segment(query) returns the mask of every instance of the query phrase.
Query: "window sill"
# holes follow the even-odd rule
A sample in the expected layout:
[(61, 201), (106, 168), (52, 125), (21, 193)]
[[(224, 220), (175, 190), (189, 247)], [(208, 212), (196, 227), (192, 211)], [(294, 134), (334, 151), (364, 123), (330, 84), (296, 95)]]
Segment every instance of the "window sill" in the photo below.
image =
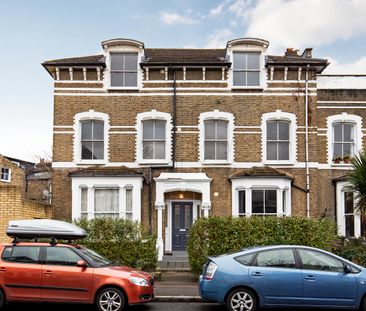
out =
[(110, 86), (106, 89), (111, 90), (128, 90), (135, 91), (140, 90), (140, 87), (136, 86), (137, 87), (112, 87)]
[(263, 161), (262, 163), (265, 165), (286, 165), (290, 166), (295, 164), (295, 162), (293, 161), (284, 161), (279, 160), (275, 161)]
[(0, 179), (1, 183), (2, 182), (10, 183), (12, 181), (10, 180), (4, 179)]
[(164, 159), (160, 159), (162, 160), (140, 160), (138, 163), (138, 164), (143, 165), (162, 165), (167, 166), (172, 165), (172, 161), (168, 161)]
[(350, 163), (331, 163), (330, 165), (334, 167), (350, 167), (353, 165)]
[(104, 160), (79, 160), (79, 161), (75, 163), (78, 165), (82, 165), (86, 164), (84, 165), (93, 164), (105, 164), (108, 162)]
[(258, 86), (231, 86), (231, 89), (234, 90), (252, 90), (250, 89), (259, 90), (263, 90), (264, 88), (265, 87), (260, 85)]
[(201, 162), (204, 165), (218, 165), (216, 164), (225, 165), (230, 165), (231, 163), (230, 161), (226, 160), (205, 160)]

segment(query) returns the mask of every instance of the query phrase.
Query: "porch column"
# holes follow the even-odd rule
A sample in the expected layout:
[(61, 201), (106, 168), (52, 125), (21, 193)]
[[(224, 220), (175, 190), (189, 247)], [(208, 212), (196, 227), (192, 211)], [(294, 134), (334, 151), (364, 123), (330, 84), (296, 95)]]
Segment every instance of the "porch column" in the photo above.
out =
[(155, 202), (155, 207), (157, 211), (157, 246), (156, 244), (158, 251), (158, 261), (162, 261), (164, 252), (164, 248), (163, 231), (163, 211), (165, 207), (165, 206), (164, 202)]

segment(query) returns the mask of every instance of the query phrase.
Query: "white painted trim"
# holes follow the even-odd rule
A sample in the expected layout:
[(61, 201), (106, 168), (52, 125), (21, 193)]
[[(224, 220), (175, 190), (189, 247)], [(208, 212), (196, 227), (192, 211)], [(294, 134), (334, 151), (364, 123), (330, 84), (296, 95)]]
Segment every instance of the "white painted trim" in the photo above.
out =
[(74, 132), (72, 131), (53, 131), (53, 134), (74, 134)]
[[(153, 110), (137, 114), (136, 119), (136, 128), (137, 132), (136, 139), (136, 152), (135, 157), (136, 161), (140, 164), (171, 164), (172, 160), (172, 119), (169, 113)], [(143, 159), (143, 129), (142, 122), (146, 120), (154, 120), (154, 119), (166, 121), (165, 136), (166, 134), (165, 141), (165, 159)]]
[(109, 131), (108, 133), (109, 135), (116, 134), (131, 134), (136, 135), (137, 133), (137, 131)]
[[(252, 214), (252, 206), (251, 193), (253, 189), (273, 189), (277, 190), (277, 216), (291, 216), (292, 205), (291, 202), (291, 180), (284, 178), (280, 177), (276, 178), (268, 178), (264, 177), (260, 178), (246, 178), (245, 177), (238, 179), (232, 179), (232, 216), (239, 216), (239, 191), (245, 190), (245, 216), (250, 217)], [(284, 212), (282, 209), (282, 191), (286, 191), (286, 205)]]
[[(295, 84), (304, 83), (304, 85), (306, 81), (304, 80), (268, 80), (267, 82), (268, 84), (273, 83), (278, 83), (291, 84)], [(309, 80), (308, 83), (312, 83), (315, 84), (318, 82), (315, 80)]]
[(99, 84), (103, 84), (103, 81), (93, 80), (71, 80), (73, 81), (69, 80), (56, 80), (58, 81), (54, 83), (76, 83), (91, 84), (95, 83)]
[(55, 86), (54, 91), (69, 91), (67, 90), (74, 91), (94, 91), (102, 93), (106, 93), (106, 90), (105, 90), (101, 88), (90, 88), (84, 87), (86, 88), (78, 87), (56, 87)]
[[(226, 81), (218, 80), (176, 80), (176, 83), (183, 83), (187, 84), (192, 83), (206, 83), (208, 84), (213, 83), (217, 83), (221, 84), (226, 83)], [(141, 82), (144, 84), (152, 84), (156, 83), (163, 84), (172, 83), (175, 81), (173, 80), (151, 80), (147, 81), (145, 80)]]
[(260, 131), (234, 131), (234, 134), (262, 134), (262, 132)]
[(354, 124), (354, 154), (358, 154), (362, 149), (362, 136), (363, 138), (362, 129), (362, 118), (357, 115), (348, 114), (343, 112), (342, 114), (333, 115), (327, 117), (326, 121), (327, 127), (327, 146), (328, 164), (334, 165), (333, 164), (333, 123), (338, 122), (348, 122)]
[(366, 109), (366, 106), (317, 106), (317, 108), (322, 109)]
[[(336, 215), (338, 231), (338, 235), (343, 236), (347, 235), (346, 234), (346, 230), (345, 225), (346, 225), (345, 218), (345, 213), (344, 198), (345, 192), (347, 189), (348, 183), (344, 181), (340, 181), (336, 183)], [(355, 207), (354, 214), (354, 233), (356, 238), (360, 237), (361, 235), (361, 219), (360, 214)], [(354, 195), (354, 203), (356, 199)]]
[(73, 129), (73, 125), (66, 125), (64, 126), (60, 125), (62, 126), (54, 125), (53, 128), (68, 128)]
[[(328, 101), (318, 100), (317, 103), (328, 104), (353, 104), (351, 103), (356, 104), (365, 104), (366, 102), (366, 100), (360, 101), (355, 101), (351, 100), (347, 101)], [(334, 106), (337, 107), (339, 106)]]
[[(259, 96), (268, 97), (272, 96), (287, 97), (287, 96), (291, 97), (295, 96), (291, 93), (275, 93), (265, 92), (261, 93), (235, 92), (234, 93), (230, 92), (215, 92), (217, 93), (212, 92), (200, 93), (199, 92), (195, 93), (190, 93), (178, 93), (175, 95), (180, 96), (228, 96), (232, 97), (239, 96), (247, 96), (252, 97)], [(167, 96), (171, 97), (173, 95), (170, 93), (165, 93), (161, 92), (153, 93), (146, 93), (140, 92), (138, 93), (54, 93), (54, 96), (71, 96), (69, 97), (78, 96), (100, 96), (129, 97), (144, 97)], [(296, 94), (297, 97), (304, 97), (306, 94)], [(316, 92), (315, 94), (310, 93), (309, 96), (317, 96)]]
[[(265, 164), (273, 164), (277, 165), (286, 164), (294, 164), (297, 159), (297, 138), (296, 134), (297, 130), (297, 119), (295, 114), (290, 113), (286, 112), (282, 112), (281, 110), (276, 110), (276, 112), (272, 112), (266, 113), (262, 115), (262, 122), (261, 126), (262, 132), (262, 162)], [(289, 151), (289, 160), (267, 160), (267, 122), (273, 120), (284, 120), (290, 122), (289, 137), (290, 142)]]
[[(80, 163), (78, 164), (87, 163), (93, 163), (97, 164), (101, 163), (104, 164), (108, 163), (109, 157), (109, 134), (108, 136), (109, 129), (109, 115), (101, 112), (95, 112), (94, 110), (90, 110), (87, 112), (83, 112), (75, 114), (74, 119), (74, 132), (73, 151), (73, 155), (74, 163)], [(85, 160), (81, 159), (81, 120), (99, 120), (104, 122), (104, 160)]]
[(78, 219), (81, 215), (81, 188), (88, 188), (88, 219), (94, 219), (94, 190), (97, 185), (99, 187), (104, 185), (106, 188), (117, 187), (119, 190), (119, 211), (120, 217), (125, 218), (126, 210), (126, 203), (125, 196), (126, 188), (132, 189), (132, 220), (140, 222), (141, 220), (141, 193), (143, 177), (76, 177), (72, 177), (72, 219)]
[[(214, 164), (221, 163), (229, 164), (234, 161), (235, 148), (235, 144), (233, 132), (234, 126), (234, 116), (232, 113), (224, 112), (217, 110), (213, 110), (215, 111), (205, 112), (201, 113), (199, 117), (199, 162), (207, 164)], [(227, 160), (206, 160), (204, 157), (205, 152), (204, 151), (204, 140), (205, 134), (204, 122), (207, 120), (224, 120), (228, 122), (227, 131), (227, 139), (228, 143), (227, 148)]]

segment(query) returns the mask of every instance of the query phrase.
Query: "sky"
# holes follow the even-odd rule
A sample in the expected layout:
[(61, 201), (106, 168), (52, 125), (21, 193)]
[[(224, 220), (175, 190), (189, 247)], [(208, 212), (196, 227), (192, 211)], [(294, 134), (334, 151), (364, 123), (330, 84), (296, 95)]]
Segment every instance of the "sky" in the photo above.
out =
[(307, 47), (313, 47), (313, 57), (328, 58), (331, 63), (325, 73), (366, 73), (366, 0), (102, 0), (0, 0), (0, 57), (1, 63), (0, 88), (0, 154), (31, 161), (52, 157), (53, 86), (52, 79), (40, 64), (43, 60), (96, 54), (101, 52), (100, 41), (113, 38), (131, 38), (144, 42), (145, 47), (210, 48), (224, 48), (228, 40), (241, 37), (257, 37), (270, 41), (268, 53), (282, 55), (285, 49), (289, 47), (302, 50)]

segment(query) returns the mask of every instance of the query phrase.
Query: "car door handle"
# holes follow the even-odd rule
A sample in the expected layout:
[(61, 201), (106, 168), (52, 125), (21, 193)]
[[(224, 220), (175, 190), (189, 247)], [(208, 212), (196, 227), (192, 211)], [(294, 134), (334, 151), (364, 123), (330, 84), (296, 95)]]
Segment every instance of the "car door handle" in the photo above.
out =
[(305, 278), (305, 280), (314, 281), (316, 279), (315, 276), (311, 275), (307, 275)]
[(6, 268), (4, 267), (0, 267), (0, 272), (5, 272), (6, 270)]
[(47, 270), (43, 273), (46, 275), (51, 275), (52, 273), (52, 271), (51, 270)]
[(262, 277), (264, 275), (260, 272), (254, 272), (253, 271), (252, 276), (258, 277)]

